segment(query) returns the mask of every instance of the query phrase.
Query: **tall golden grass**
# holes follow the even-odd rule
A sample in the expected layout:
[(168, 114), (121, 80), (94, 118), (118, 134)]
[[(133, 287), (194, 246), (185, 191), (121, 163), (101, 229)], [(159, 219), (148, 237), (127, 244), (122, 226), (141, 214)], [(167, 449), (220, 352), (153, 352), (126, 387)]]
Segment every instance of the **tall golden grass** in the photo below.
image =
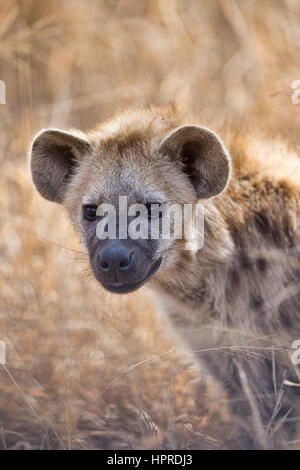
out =
[(218, 448), (226, 446), (224, 435), (230, 435), (230, 419), (221, 405), (207, 393), (196, 394), (196, 388), (206, 377), (198, 378), (176, 338), (165, 338), (146, 291), (121, 299), (108, 296), (85, 273), (88, 264), (62, 208), (44, 201), (33, 189), (28, 169), (27, 152), (32, 136), (43, 126), (88, 128), (128, 105), (177, 102), (184, 108), (220, 126), (232, 125), (241, 133), (249, 128), (263, 130), (267, 135), (281, 137), (299, 148), (300, 108), (291, 103), (291, 83), (299, 78), (300, 6), (298, 0), (98, 0), (8, 0), (0, 4), (0, 77), (7, 85), (7, 104), (0, 107), (0, 340), (7, 342), (7, 365), (0, 367), (0, 448), (60, 448)]

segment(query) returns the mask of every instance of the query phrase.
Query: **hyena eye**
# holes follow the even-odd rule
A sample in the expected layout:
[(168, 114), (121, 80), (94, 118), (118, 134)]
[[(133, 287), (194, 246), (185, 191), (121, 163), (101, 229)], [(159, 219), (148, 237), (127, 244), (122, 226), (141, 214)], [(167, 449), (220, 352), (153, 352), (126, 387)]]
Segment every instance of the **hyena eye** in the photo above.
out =
[(96, 219), (97, 207), (98, 206), (94, 206), (88, 205), (83, 207), (84, 217), (89, 221), (93, 221)]
[(160, 218), (162, 217), (162, 204), (156, 203), (151, 203), (153, 204), (148, 204), (146, 205), (148, 212), (148, 220)]

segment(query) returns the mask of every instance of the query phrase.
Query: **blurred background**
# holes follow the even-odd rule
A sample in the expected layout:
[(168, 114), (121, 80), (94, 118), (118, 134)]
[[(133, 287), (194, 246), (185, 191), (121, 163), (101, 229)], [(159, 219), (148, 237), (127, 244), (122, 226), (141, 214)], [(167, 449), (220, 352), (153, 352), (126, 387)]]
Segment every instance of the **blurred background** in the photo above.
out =
[(62, 208), (43, 200), (33, 189), (28, 169), (27, 152), (34, 133), (46, 126), (87, 129), (125, 107), (176, 102), (185, 110), (213, 123), (219, 129), (233, 127), (241, 133), (258, 130), (269, 137), (283, 140), (299, 152), (300, 107), (292, 103), (292, 83), (299, 79), (300, 3), (296, 0), (117, 0), (8, 0), (0, 4), (0, 79), (6, 83), (6, 105), (0, 105), (0, 338), (6, 343), (7, 365), (0, 367), (0, 448), (30, 449), (69, 448), (127, 449), (134, 448), (223, 448), (232, 428), (224, 404), (213, 398), (215, 391), (209, 388), (206, 377), (199, 378), (177, 339), (165, 336), (159, 319), (155, 317), (147, 290), (120, 299), (105, 295), (89, 275), (86, 260)]

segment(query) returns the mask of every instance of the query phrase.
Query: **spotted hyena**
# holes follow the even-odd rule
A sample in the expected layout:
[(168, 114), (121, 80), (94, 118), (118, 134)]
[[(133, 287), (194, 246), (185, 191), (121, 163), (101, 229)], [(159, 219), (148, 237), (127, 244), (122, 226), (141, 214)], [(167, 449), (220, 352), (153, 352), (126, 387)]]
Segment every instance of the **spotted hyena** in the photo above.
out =
[[(232, 418), (239, 430), (235, 443), (240, 448), (260, 448), (287, 447), (294, 444), (299, 416), (299, 369), (290, 361), (292, 343), (300, 338), (300, 274), (299, 229), (300, 161), (295, 154), (277, 142), (266, 142), (254, 136), (242, 137), (226, 133), (229, 153), (221, 140), (212, 130), (189, 121), (172, 107), (129, 110), (101, 124), (91, 132), (68, 132), (52, 129), (43, 131), (35, 137), (31, 150), (31, 165), (33, 180), (39, 192), (47, 199), (64, 205), (89, 255), (91, 267), (95, 276), (105, 289), (120, 294), (136, 290), (146, 283), (154, 291), (158, 309), (166, 313), (169, 322), (191, 349), (201, 366), (218, 378), (232, 411)], [(159, 206), (155, 217), (161, 218), (162, 206), (201, 203), (204, 209), (204, 245), (187, 251), (187, 238), (151, 239), (99, 239), (95, 231), (100, 219), (97, 209), (103, 202), (118, 207), (120, 195), (126, 196), (129, 204), (139, 203), (148, 208), (144, 224), (150, 224), (153, 215), (151, 205)]]

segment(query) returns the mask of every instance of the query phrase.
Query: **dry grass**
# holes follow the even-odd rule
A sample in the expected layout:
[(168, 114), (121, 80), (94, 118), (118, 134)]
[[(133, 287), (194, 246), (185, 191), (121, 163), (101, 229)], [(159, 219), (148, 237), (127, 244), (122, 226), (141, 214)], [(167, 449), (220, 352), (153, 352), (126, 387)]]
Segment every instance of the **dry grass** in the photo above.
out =
[(210, 2), (199, 0), (90, 0), (86, 2), (78, 0), (8, 0), (0, 5), (0, 79), (7, 83), (7, 104), (0, 106), (0, 302), (0, 339), (7, 342), (7, 368), (0, 369), (0, 448), (217, 448), (226, 445), (226, 412), (209, 395), (197, 396), (195, 374), (184, 353), (177, 353), (172, 350), (179, 347), (175, 339), (165, 339), (145, 291), (128, 298), (116, 299), (106, 295), (84, 273), (88, 263), (84, 256), (71, 250), (81, 251), (62, 209), (42, 200), (33, 190), (27, 166), (26, 152), (33, 133), (45, 126), (89, 128), (115, 111), (129, 105), (178, 102), (187, 109), (214, 122), (216, 127), (232, 123), (240, 130), (256, 126), (270, 135), (279, 135), (296, 145), (300, 126), (300, 107), (292, 105), (289, 93), (272, 94), (279, 91), (289, 92), (291, 83), (299, 78), (300, 5), (298, 0), (215, 0)]

